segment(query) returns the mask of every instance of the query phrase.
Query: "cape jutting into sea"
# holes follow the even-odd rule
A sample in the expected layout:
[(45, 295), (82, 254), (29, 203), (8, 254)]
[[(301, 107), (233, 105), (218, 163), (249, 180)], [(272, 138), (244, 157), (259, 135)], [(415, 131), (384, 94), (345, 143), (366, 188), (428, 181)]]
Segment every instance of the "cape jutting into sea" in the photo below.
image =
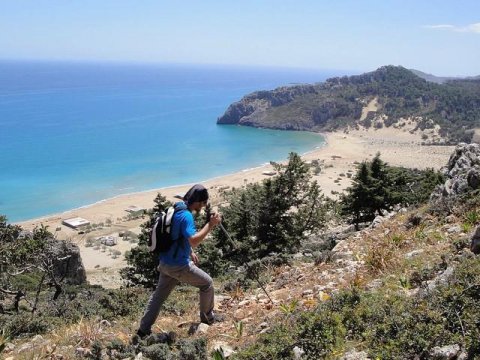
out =
[(216, 119), (225, 112), (229, 104), (256, 90), (266, 90), (285, 85), (320, 82), (336, 73), (330, 72), (280, 69), (179, 65), (136, 65), (100, 63), (0, 62), (0, 148), (1, 160), (0, 183), (0, 213), (13, 222), (44, 216), (87, 205), (116, 195), (194, 182), (284, 159), (293, 151), (303, 153), (322, 145), (323, 138), (314, 133), (266, 130), (235, 126), (216, 125)]

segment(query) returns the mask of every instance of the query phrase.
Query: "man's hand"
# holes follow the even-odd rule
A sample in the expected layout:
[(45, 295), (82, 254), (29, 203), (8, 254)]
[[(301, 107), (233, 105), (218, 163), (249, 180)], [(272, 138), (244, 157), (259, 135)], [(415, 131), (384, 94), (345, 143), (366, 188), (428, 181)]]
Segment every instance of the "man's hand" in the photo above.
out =
[(189, 238), (190, 245), (193, 247), (197, 246), (203, 241), (210, 231), (214, 229), (214, 227), (220, 223), (222, 219), (221, 220), (221, 215), (217, 213), (213, 213), (215, 214), (212, 214), (207, 224), (199, 231), (196, 234)]
[(221, 215), (218, 213), (214, 213), (210, 216), (209, 223), (210, 227), (213, 228), (217, 225), (222, 221)]
[(199, 262), (199, 259), (197, 255), (192, 250), (191, 255), (191, 260), (192, 260), (194, 264), (198, 266)]

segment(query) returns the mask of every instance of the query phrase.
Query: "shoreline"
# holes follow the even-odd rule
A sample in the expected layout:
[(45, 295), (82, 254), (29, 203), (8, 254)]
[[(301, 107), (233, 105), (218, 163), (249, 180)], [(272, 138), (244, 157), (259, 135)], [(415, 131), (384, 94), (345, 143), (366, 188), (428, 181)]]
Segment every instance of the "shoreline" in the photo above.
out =
[[(408, 134), (396, 129), (385, 129), (388, 131), (374, 130), (358, 130), (346, 132), (339, 132), (319, 133), (324, 139), (324, 143), (300, 155), (304, 161), (319, 160), (327, 161), (328, 156), (338, 156), (337, 160), (343, 159), (352, 163), (362, 161), (374, 156), (378, 150), (381, 154), (382, 159), (392, 165), (423, 168), (430, 167), (437, 169), (445, 165), (448, 158), (445, 153), (451, 153), (452, 146), (420, 146), (420, 137), (413, 134)], [(100, 209), (106, 205), (111, 206), (119, 202), (123, 203), (128, 199), (131, 203), (138, 199), (143, 203), (145, 195), (152, 196), (151, 203), (158, 192), (169, 198), (197, 183), (207, 184), (212, 188), (218, 187), (218, 182), (225, 182), (225, 186), (241, 186), (238, 177), (242, 176), (249, 177), (253, 181), (259, 181), (269, 176), (262, 176), (261, 172), (272, 170), (270, 163), (264, 164), (193, 182), (121, 194), (79, 207), (31, 219), (13, 222), (18, 225), (30, 228), (34, 224), (49, 223), (54, 219), (71, 217), (69, 214), (89, 212), (96, 209)], [(412, 145), (425, 148), (425, 150), (443, 148), (449, 151), (441, 151), (440, 158), (446, 159), (442, 165), (433, 159), (425, 159), (429, 166), (412, 166), (411, 159), (399, 159), (386, 152), (393, 147), (398, 147), (399, 152), (405, 144), (411, 147), (410, 155), (419, 153), (419, 149), (414, 149)], [(329, 164), (325, 164), (324, 172), (314, 178), (320, 178), (320, 183), (329, 183), (325, 178)], [(331, 155), (336, 151), (340, 155)], [(286, 158), (279, 162), (286, 162)], [(388, 138), (386, 132), (390, 133)]]
[[(101, 236), (113, 236), (119, 239), (118, 244), (113, 248), (124, 253), (136, 245), (120, 239), (119, 233), (129, 230), (139, 235), (141, 231), (140, 225), (145, 222), (146, 218), (127, 219), (128, 214), (125, 210), (130, 206), (136, 206), (147, 209), (153, 208), (153, 201), (159, 192), (172, 202), (176, 201), (175, 195), (185, 193), (194, 183), (190, 183), (120, 195), (85, 206), (52, 215), (16, 223), (26, 230), (30, 230), (42, 224), (48, 227), (57, 239), (68, 240), (78, 245), (89, 283), (109, 287), (119, 287), (121, 283), (118, 270), (126, 265), (123, 255), (114, 259), (106, 249), (96, 249), (85, 246), (88, 239), (95, 239)], [(421, 132), (412, 133), (405, 129), (384, 128), (375, 130), (352, 130), (323, 133), (324, 145), (302, 155), (304, 161), (318, 160), (322, 171), (317, 175), (312, 175), (312, 180), (317, 181), (324, 195), (336, 199), (340, 193), (350, 185), (358, 164), (366, 160), (371, 160), (379, 151), (383, 161), (390, 165), (421, 169), (430, 168), (439, 169), (446, 165), (455, 146), (436, 145), (422, 146)], [(218, 206), (222, 201), (222, 191), (250, 183), (258, 182), (270, 176), (263, 173), (273, 170), (272, 166), (268, 163), (260, 166), (200, 181), (209, 190), (211, 206)], [(62, 220), (73, 217), (81, 217), (95, 224), (110, 224), (87, 233), (80, 232), (62, 224)]]
[[(155, 188), (119, 194), (114, 196), (99, 200), (95, 202), (70, 209), (29, 219), (12, 222), (13, 225), (28, 226), (27, 223), (35, 223), (39, 225), (43, 221), (47, 221), (52, 220), (52, 218), (64, 217), (65, 214), (69, 214), (73, 212), (86, 210), (103, 204), (104, 203), (113, 201), (126, 197), (136, 197), (148, 193), (158, 193), (169, 192), (173, 189), (189, 188), (195, 184), (200, 183), (204, 184), (214, 182), (222, 179), (260, 170), (265, 171), (265, 168), (271, 167), (270, 162), (265, 162), (260, 165), (234, 171), (195, 182), (179, 184)], [(327, 134), (323, 133), (316, 133), (322, 136), (324, 143), (300, 155), (303, 157), (327, 146)], [(287, 159), (285, 158), (277, 162), (284, 163)]]
[[(267, 162), (260, 165), (247, 168), (216, 176), (195, 182), (179, 184), (144, 190), (136, 191), (128, 193), (120, 194), (111, 197), (96, 201), (90, 204), (80, 206), (51, 214), (24, 220), (12, 222), (12, 224), (22, 226), (28, 223), (37, 223), (39, 224), (43, 221), (47, 221), (54, 217), (56, 218), (61, 217), (65, 214), (84, 210), (101, 205), (106, 202), (110, 202), (123, 197), (135, 197), (147, 193), (168, 191), (172, 189), (177, 189), (192, 186), (199, 183), (203, 184), (213, 182), (229, 177), (263, 169), (269, 167), (271, 163)], [(310, 153), (322, 148), (327, 145), (325, 140), (325, 146), (317, 146), (312, 150), (310, 150), (301, 155), (302, 158)], [(278, 162), (282, 163), (286, 161), (286, 158)]]

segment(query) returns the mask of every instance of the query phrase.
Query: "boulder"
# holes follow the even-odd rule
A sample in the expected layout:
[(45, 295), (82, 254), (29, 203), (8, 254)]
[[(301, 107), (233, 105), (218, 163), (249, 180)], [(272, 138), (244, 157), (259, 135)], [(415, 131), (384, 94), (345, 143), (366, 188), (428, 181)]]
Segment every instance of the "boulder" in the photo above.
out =
[(206, 334), (208, 331), (210, 327), (208, 324), (202, 323), (198, 323), (200, 324), (192, 324), (188, 331), (188, 334), (191, 335)]
[(480, 254), (480, 225), (478, 226), (477, 226), (474, 233), (471, 238), (471, 244), (470, 249), (473, 253), (477, 255)]
[(478, 189), (480, 186), (480, 166), (476, 165), (473, 167), (469, 169), (467, 173), (467, 180), (468, 186), (469, 186), (474, 189)]
[(447, 269), (435, 278), (433, 280), (429, 281), (427, 286), (426, 291), (432, 291), (438, 287), (439, 286), (443, 285), (447, 285), (453, 274), (454, 270), (452, 267), (448, 267)]
[(447, 166), (442, 170), (447, 179), (444, 184), (437, 187), (431, 196), (431, 201), (436, 201), (446, 197), (456, 196), (480, 188), (480, 144), (470, 144), (460, 143), (451, 155), (448, 162)]
[(79, 285), (86, 282), (86, 273), (83, 265), (78, 246), (66, 241), (61, 241), (54, 239), (49, 239), (48, 251), (49, 255), (54, 261), (54, 274), (60, 278), (65, 278), (65, 280), (71, 284)]
[(222, 341), (215, 341), (212, 346), (214, 350), (221, 352), (225, 358), (227, 358), (231, 356), (231, 355), (235, 353), (234, 349), (228, 344), (226, 342)]
[(297, 346), (295, 346), (292, 351), (294, 356), (294, 359), (296, 360), (300, 360), (305, 352), (303, 349)]
[(457, 344), (453, 344), (455, 345), (451, 345), (440, 347), (435, 347), (431, 350), (429, 354), (432, 359), (444, 360), (455, 359), (460, 352), (460, 346)]

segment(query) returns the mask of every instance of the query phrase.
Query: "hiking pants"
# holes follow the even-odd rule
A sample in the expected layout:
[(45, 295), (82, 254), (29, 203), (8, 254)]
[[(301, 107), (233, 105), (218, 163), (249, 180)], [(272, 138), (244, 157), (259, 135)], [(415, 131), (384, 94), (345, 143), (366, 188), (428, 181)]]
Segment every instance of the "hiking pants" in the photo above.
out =
[(214, 296), (213, 280), (210, 276), (191, 262), (187, 265), (175, 266), (168, 265), (161, 263), (157, 268), (160, 274), (157, 286), (149, 300), (144, 314), (141, 320), (139, 329), (145, 333), (149, 333), (159, 314), (161, 306), (168, 297), (171, 292), (178, 283), (182, 282), (199, 288), (200, 300), (200, 319), (207, 322), (213, 318)]

